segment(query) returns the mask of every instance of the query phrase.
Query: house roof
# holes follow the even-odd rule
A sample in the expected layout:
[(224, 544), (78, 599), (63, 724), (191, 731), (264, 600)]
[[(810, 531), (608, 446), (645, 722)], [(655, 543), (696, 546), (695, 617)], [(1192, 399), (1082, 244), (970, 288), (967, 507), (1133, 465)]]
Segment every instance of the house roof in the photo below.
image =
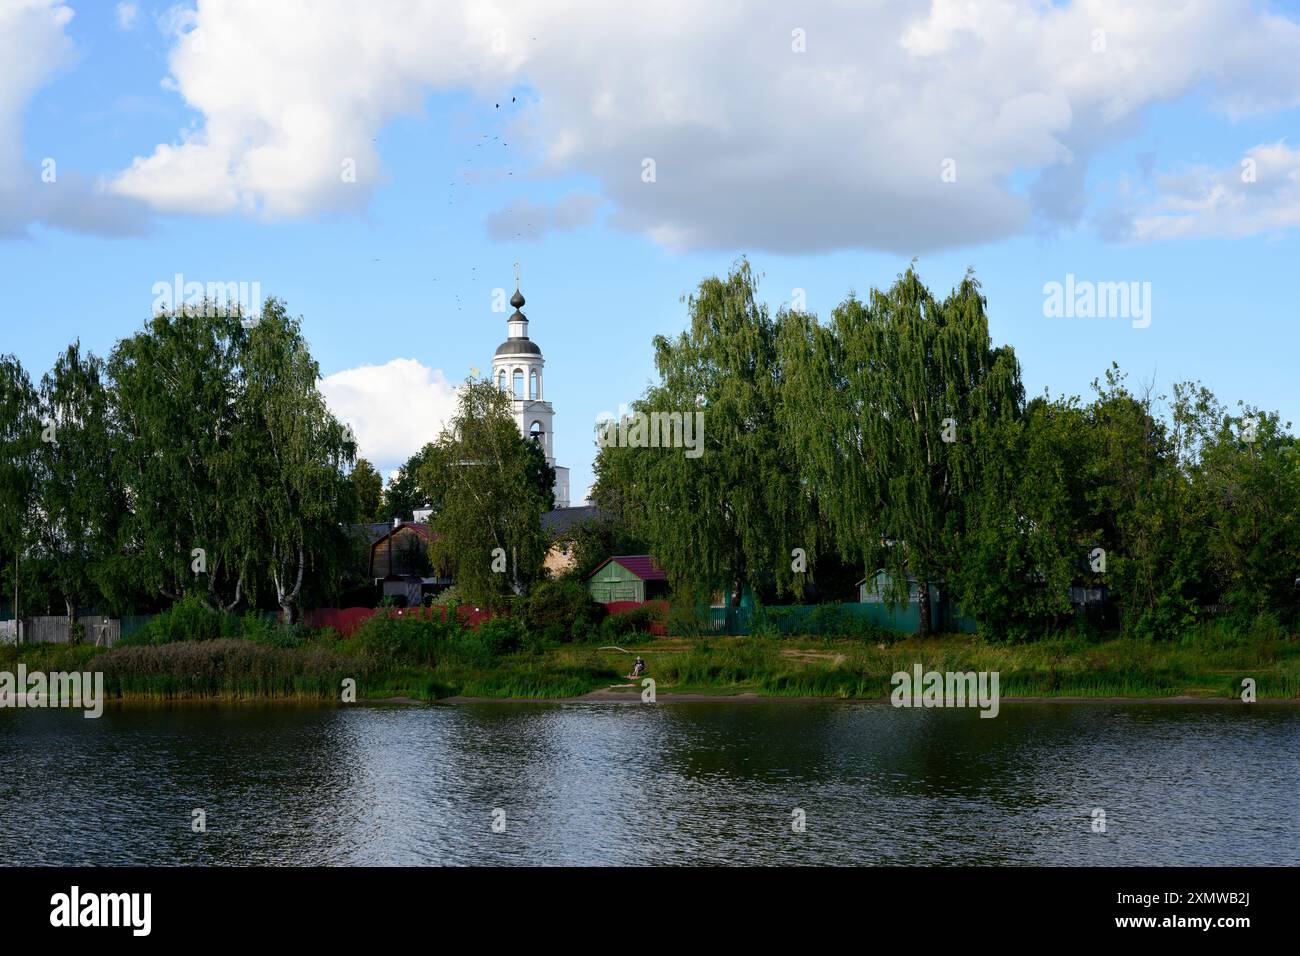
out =
[(427, 524), (416, 522), (405, 522), (401, 525), (395, 527), (389, 526), (386, 532), (371, 542), (372, 549), (379, 543), (396, 533), (408, 529), (412, 530), (427, 541), (432, 539), (432, 535)]
[(369, 545), (384, 537), (392, 528), (392, 522), (378, 522), (371, 523), (352, 524), (348, 526), (349, 531), (362, 536)]
[(597, 505), (585, 505), (546, 511), (541, 517), (543, 530), (552, 540), (568, 532), (576, 525), (587, 521), (611, 517), (609, 512)]
[(586, 576), (590, 578), (611, 561), (615, 562), (644, 581), (667, 580), (667, 575), (658, 566), (651, 555), (633, 555), (631, 556), (613, 556), (608, 558)]

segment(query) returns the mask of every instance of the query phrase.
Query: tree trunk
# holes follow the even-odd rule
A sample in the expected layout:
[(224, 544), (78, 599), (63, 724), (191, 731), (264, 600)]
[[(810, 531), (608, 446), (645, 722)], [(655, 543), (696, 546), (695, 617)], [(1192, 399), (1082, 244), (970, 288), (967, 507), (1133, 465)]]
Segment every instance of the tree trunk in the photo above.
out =
[(71, 598), (65, 595), (65, 604), (67, 613), (68, 625), (68, 644), (76, 643), (74, 631), (75, 627), (78, 607), (75, 601)]
[(918, 637), (925, 638), (930, 636), (932, 632), (931, 607), (929, 596), (929, 583), (921, 580), (918, 585), (919, 614)]
[(244, 574), (241, 572), (236, 585), (233, 600), (228, 604), (222, 606), (222, 610), (228, 613), (233, 611), (238, 605), (242, 597), (242, 588), (244, 581)]
[(298, 553), (298, 565), (296, 579), (293, 589), (286, 593), (277, 569), (273, 574), (273, 578), (277, 592), (277, 600), (284, 613), (284, 624), (294, 624), (294, 609), (300, 593), (303, 580), (305, 565), (305, 550), (299, 546)]

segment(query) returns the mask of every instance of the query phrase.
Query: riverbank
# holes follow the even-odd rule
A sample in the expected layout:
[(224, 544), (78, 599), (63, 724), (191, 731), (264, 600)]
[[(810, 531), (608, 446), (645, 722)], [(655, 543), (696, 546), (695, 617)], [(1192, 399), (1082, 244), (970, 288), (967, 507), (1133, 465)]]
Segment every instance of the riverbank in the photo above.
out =
[(989, 644), (969, 635), (874, 644), (852, 639), (724, 637), (626, 639), (619, 650), (581, 644), (529, 644), (504, 649), (483, 644), (470, 632), (447, 639), (391, 647), (320, 631), (288, 647), (247, 639), (222, 639), (102, 650), (91, 647), (44, 645), (0, 649), (0, 670), (14, 671), (19, 660), (31, 671), (103, 671), (109, 701), (224, 700), (342, 701), (345, 690), (357, 701), (396, 703), (484, 700), (640, 700), (641, 686), (625, 677), (636, 654), (644, 657), (659, 700), (830, 699), (882, 700), (890, 697), (892, 674), (920, 665), (928, 672), (997, 672), (1002, 700), (1239, 701), (1245, 679), (1254, 680), (1257, 699), (1300, 701), (1300, 641), (1293, 636), (1276, 637), (1223, 635), (1165, 644), (1125, 640), (1052, 640), (1020, 645)]

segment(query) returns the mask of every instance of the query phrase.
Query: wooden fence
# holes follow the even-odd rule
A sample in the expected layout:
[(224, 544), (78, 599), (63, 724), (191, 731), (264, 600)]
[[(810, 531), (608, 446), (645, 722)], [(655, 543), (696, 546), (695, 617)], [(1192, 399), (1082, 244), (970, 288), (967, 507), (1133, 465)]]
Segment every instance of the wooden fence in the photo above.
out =
[[(50, 643), (69, 643), (68, 617), (64, 616), (39, 616), (24, 619), (22, 623), (22, 644)], [(111, 648), (118, 642), (121, 632), (121, 621), (100, 615), (82, 615), (75, 620), (81, 627), (80, 643), (87, 645)]]

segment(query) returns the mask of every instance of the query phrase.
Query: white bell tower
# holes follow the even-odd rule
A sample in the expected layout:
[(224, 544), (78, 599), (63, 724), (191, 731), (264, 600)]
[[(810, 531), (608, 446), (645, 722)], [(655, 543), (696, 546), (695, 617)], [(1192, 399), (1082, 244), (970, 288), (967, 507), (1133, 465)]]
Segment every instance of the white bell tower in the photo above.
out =
[(518, 266), (516, 262), (516, 290), (509, 303), (516, 309), (508, 318), (508, 337), (496, 350), (492, 365), (493, 380), (498, 388), (510, 396), (512, 414), (523, 436), (539, 440), (547, 462), (556, 472), (554, 491), (556, 508), (567, 508), (569, 504), (569, 470), (555, 464), (553, 426), (554, 413), (551, 402), (544, 400), (543, 376), (544, 360), (539, 346), (528, 337), (528, 318), (520, 310), (526, 301), (518, 289)]

